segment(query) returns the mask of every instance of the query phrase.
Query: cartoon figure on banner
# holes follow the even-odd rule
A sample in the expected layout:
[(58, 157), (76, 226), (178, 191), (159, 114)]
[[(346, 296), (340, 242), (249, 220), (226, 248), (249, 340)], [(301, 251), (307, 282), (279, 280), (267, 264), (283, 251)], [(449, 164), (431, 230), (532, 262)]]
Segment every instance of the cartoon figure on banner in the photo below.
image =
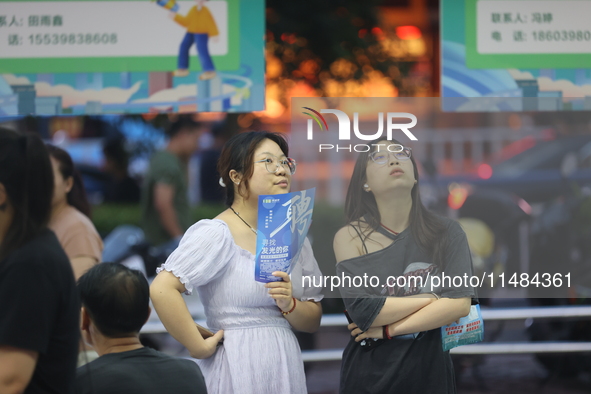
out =
[(173, 75), (179, 77), (184, 77), (189, 75), (189, 51), (194, 42), (203, 71), (199, 78), (203, 80), (213, 79), (216, 75), (215, 67), (209, 52), (208, 44), (210, 37), (214, 43), (219, 40), (219, 34), (216, 22), (210, 11), (204, 4), (209, 0), (195, 0), (196, 5), (192, 7), (185, 16), (178, 14), (178, 4), (173, 0), (158, 0), (158, 4), (163, 7), (171, 10), (169, 17), (176, 22), (187, 29), (186, 33), (183, 40), (180, 45), (177, 68)]
[(170, 10), (174, 12), (177, 12), (179, 8), (179, 6), (176, 2), (176, 0), (157, 0), (157, 4), (160, 6)]

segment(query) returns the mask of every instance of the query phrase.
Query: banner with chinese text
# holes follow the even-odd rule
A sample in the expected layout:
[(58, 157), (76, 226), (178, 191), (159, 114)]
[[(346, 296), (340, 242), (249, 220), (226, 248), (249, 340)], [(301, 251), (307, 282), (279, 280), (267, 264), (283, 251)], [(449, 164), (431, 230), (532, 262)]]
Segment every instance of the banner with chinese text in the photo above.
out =
[(264, 109), (264, 0), (251, 0), (247, 5), (239, 0), (160, 0), (156, 1), (132, 0), (14, 1), (0, 0), (0, 116), (39, 115), (217, 111), (251, 111)]
[[(441, 96), (445, 98), (466, 98), (466, 100), (443, 100), (443, 107), (445, 111), (480, 112), (511, 111), (562, 111), (591, 109), (591, 31), (587, 18), (591, 11), (591, 0), (441, 0), (442, 69), (441, 86)], [(489, 100), (469, 100), (476, 97)]]

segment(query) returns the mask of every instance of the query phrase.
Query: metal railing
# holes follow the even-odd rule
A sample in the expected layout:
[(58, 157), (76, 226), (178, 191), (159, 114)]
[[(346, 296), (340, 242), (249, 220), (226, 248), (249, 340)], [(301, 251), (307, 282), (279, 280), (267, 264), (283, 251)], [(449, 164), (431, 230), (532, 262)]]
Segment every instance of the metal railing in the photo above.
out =
[[(449, 351), (453, 354), (473, 355), (478, 354), (517, 354), (550, 353), (591, 352), (591, 342), (506, 342), (504, 343), (480, 343), (457, 347)], [(531, 318), (570, 318), (591, 317), (591, 306), (571, 306), (567, 307), (544, 307), (514, 308), (482, 309), (482, 316), (484, 321), (505, 320), (523, 320)], [(332, 361), (340, 361), (344, 349), (326, 349), (306, 350), (302, 351), (303, 362)], [(327, 314), (322, 316), (321, 327), (347, 327), (347, 321), (343, 314)], [(141, 333), (163, 333), (167, 331), (160, 321), (151, 321), (144, 326)], [(207, 325), (203, 319), (195, 321), (202, 325)]]

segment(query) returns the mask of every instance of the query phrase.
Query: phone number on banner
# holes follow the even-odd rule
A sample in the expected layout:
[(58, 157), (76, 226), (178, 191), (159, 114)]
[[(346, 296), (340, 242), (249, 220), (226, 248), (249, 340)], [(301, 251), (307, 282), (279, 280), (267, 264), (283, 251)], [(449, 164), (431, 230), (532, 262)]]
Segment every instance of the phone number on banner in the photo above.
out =
[(20, 35), (8, 35), (9, 45), (22, 45), (26, 43), (33, 45), (99, 45), (104, 44), (110, 45), (117, 44), (118, 40), (117, 33), (63, 33), (59, 34), (55, 33), (51, 34), (48, 33), (44, 34), (39, 33), (37, 34), (30, 34), (24, 41)]

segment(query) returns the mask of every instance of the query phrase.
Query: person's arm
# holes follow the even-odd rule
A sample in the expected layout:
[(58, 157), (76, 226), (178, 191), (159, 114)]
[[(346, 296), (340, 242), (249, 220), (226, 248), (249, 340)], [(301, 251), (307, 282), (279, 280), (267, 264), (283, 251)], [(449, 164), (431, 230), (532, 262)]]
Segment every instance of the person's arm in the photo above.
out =
[[(285, 315), (285, 317), (293, 328), (300, 331), (311, 333), (317, 331), (320, 325), (322, 310), (321, 304), (313, 301), (302, 302), (298, 300), (296, 302), (296, 306), (292, 313)], [(289, 311), (293, 304), (289, 304), (289, 309), (286, 308), (285, 312)]]
[(69, 259), (73, 270), (75, 279), (77, 280), (87, 271), (91, 268), (98, 263), (97, 259), (93, 257), (87, 256), (80, 256)]
[(448, 325), (469, 314), (471, 305), (471, 298), (467, 297), (463, 298), (442, 298), (436, 301), (422, 309), (400, 320), (389, 325), (389, 332), (391, 336), (396, 335), (403, 335), (422, 331), (426, 331)]
[[(375, 319), (370, 326), (382, 326), (399, 320), (406, 317), (432, 303), (436, 297), (423, 294), (407, 297), (388, 297), (382, 307)], [(363, 254), (361, 241), (358, 235), (351, 226), (346, 226), (337, 232), (334, 239), (333, 246), (337, 264), (345, 260), (361, 256)]]
[(376, 317), (371, 325), (372, 327), (381, 326), (403, 319), (426, 307), (436, 301), (436, 297), (429, 294), (417, 294), (417, 295), (405, 297), (388, 297), (379, 313)]
[(274, 272), (273, 275), (283, 278), (282, 282), (271, 282), (266, 284), (265, 287), (269, 288), (269, 293), (276, 301), (278, 307), (284, 312), (290, 312), (285, 317), (294, 329), (305, 332), (313, 333), (319, 328), (322, 312), (322, 308), (319, 303), (312, 301), (294, 301), (292, 290), (291, 280), (288, 274), (284, 272)]
[[(457, 287), (451, 286), (439, 288), (440, 299), (411, 315), (389, 325), (390, 335), (400, 335), (433, 329), (447, 325), (469, 314), (471, 303), (471, 298), (474, 294), (474, 290), (469, 286)], [(451, 277), (458, 277), (472, 274), (472, 265), (470, 252), (465, 233), (457, 223), (453, 223), (448, 230), (449, 238), (446, 250), (442, 271)]]
[(186, 16), (173, 12), (170, 13), (174, 15), (169, 16), (176, 22), (180, 25), (186, 28), (188, 27), (189, 23), (193, 10), (192, 8)]
[[(391, 337), (435, 329), (448, 325), (469, 314), (471, 303), (471, 298), (467, 297), (458, 299), (446, 298), (442, 298), (438, 300), (418, 311), (398, 321), (388, 325), (388, 332)], [(348, 326), (348, 328), (357, 343), (366, 338), (383, 338), (383, 326), (378, 326), (372, 327), (364, 332), (353, 323)]]
[(0, 346), (0, 394), (19, 394), (24, 392), (31, 379), (37, 362), (38, 356), (37, 352), (22, 349), (8, 346)]
[(183, 231), (180, 227), (176, 211), (175, 211), (173, 203), (174, 199), (175, 191), (174, 187), (165, 183), (156, 183), (153, 192), (153, 199), (155, 208), (159, 215), (160, 221), (164, 228), (173, 239), (183, 235)]
[(214, 336), (206, 339), (201, 336), (191, 315), (188, 310), (181, 293), (185, 292), (185, 287), (175, 275), (167, 271), (161, 271), (155, 278), (150, 287), (150, 295), (154, 306), (160, 319), (169, 333), (177, 340), (187, 348), (191, 356), (199, 359), (210, 357), (215, 351), (218, 343), (223, 336), (223, 330), (216, 332)]

